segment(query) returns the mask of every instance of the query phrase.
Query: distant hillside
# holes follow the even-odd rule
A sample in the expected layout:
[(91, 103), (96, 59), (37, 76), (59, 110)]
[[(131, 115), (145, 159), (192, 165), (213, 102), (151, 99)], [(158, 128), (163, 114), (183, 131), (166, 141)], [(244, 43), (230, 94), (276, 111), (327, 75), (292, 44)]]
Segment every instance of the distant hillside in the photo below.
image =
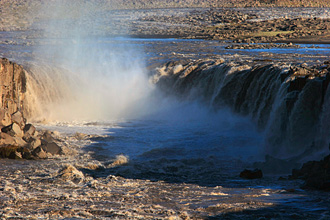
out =
[[(111, 2), (112, 7), (120, 9), (127, 9), (140, 8), (138, 9), (147, 8), (157, 8), (196, 7), (274, 7), (278, 6), (283, 7), (330, 7), (330, 0), (268, 0), (151, 0), (153, 1), (147, 0), (102, 0), (105, 2)], [(94, 1), (99, 2), (98, 0)]]
[(0, 0), (0, 10), (4, 8), (24, 9), (28, 7), (37, 8), (41, 5), (51, 4), (55, 2), (61, 2), (68, 5), (77, 4), (86, 4), (87, 2), (92, 3), (96, 5), (102, 6), (104, 10), (115, 9), (137, 9), (160, 8), (170, 8), (193, 7), (274, 7), (278, 6), (283, 7), (330, 7), (330, 0), (77, 0), (73, 1), (69, 0), (51, 0), (47, 1), (39, 0)]

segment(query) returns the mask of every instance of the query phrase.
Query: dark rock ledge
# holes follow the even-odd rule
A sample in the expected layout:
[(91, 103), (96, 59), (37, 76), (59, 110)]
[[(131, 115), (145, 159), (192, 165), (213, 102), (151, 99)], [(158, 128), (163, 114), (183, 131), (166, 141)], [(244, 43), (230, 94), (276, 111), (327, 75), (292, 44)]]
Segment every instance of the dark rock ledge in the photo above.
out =
[(24, 69), (20, 66), (4, 58), (0, 59), (0, 84), (1, 88), (0, 93), (0, 142), (0, 158), (21, 159), (45, 159), (54, 155), (60, 155), (64, 153), (59, 140), (54, 138), (53, 132), (45, 131), (37, 131), (35, 127), (31, 124), (29, 124), (24, 116), (24, 105), (26, 89), (26, 77)]

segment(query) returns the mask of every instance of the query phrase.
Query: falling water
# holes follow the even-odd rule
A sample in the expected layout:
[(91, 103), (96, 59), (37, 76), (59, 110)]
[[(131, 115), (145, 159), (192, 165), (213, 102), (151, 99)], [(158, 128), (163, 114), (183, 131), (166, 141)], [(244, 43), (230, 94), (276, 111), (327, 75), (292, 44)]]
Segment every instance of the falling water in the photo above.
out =
[(146, 98), (152, 90), (152, 86), (148, 81), (143, 52), (143, 48), (136, 48), (118, 41), (112, 45), (107, 42), (113, 39), (104, 37), (105, 31), (101, 28), (108, 23), (103, 20), (99, 21), (97, 15), (102, 10), (102, 5), (97, 5), (87, 1), (54, 1), (46, 5), (41, 10), (41, 16), (44, 16), (45, 23), (38, 24), (43, 28), (44, 37), (34, 49), (35, 61), (28, 64), (28, 91), (27, 102), (29, 107), (28, 114), (31, 120), (57, 121), (100, 120), (135, 117), (146, 111), (143, 107)]

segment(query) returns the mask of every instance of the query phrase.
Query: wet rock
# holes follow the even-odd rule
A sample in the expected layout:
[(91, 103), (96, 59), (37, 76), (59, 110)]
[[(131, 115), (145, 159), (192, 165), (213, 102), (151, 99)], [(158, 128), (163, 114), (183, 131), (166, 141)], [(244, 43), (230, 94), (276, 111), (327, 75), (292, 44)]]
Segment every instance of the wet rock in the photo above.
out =
[(324, 160), (318, 161), (311, 161), (304, 163), (302, 167), (300, 169), (296, 169), (292, 170), (292, 175), (289, 177), (292, 179), (301, 179), (305, 180), (305, 184), (301, 187), (306, 188), (310, 188), (329, 191), (330, 189), (330, 154), (323, 159)]
[(77, 170), (74, 166), (70, 165), (66, 165), (63, 169), (59, 171), (59, 173), (58, 177), (65, 180), (70, 180), (75, 183), (79, 183), (84, 180), (84, 175), (81, 171)]
[(62, 154), (62, 148), (55, 143), (56, 142), (50, 142), (52, 143), (48, 143), (41, 145), (41, 147), (45, 152), (50, 153), (54, 155)]
[(55, 140), (50, 131), (44, 131), (46, 132), (42, 135), (41, 139), (42, 143), (46, 145), (48, 143), (54, 142)]
[(38, 147), (32, 151), (32, 155), (38, 159), (45, 159), (47, 158), (47, 154), (41, 147), (40, 145), (39, 147)]
[(1, 131), (8, 134), (12, 136), (23, 137), (23, 132), (19, 125), (17, 123), (13, 123), (10, 125), (2, 128)]
[(240, 173), (240, 177), (246, 179), (255, 179), (262, 178), (263, 176), (263, 174), (261, 170), (260, 169), (250, 170), (246, 169)]

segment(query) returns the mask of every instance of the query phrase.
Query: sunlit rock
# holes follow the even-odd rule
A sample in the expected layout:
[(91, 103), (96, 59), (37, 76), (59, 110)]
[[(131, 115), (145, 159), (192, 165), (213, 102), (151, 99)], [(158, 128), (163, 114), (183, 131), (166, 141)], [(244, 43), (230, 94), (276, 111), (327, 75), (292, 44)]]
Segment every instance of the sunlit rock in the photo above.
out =
[(25, 125), (25, 120), (21, 112), (19, 111), (15, 112), (15, 113), (11, 115), (12, 122), (16, 123), (23, 129)]
[(2, 128), (1, 131), (8, 134), (12, 136), (23, 137), (24, 134), (22, 130), (18, 124), (17, 123), (13, 123), (10, 125)]
[(10, 125), (12, 123), (10, 114), (5, 109), (1, 108), (0, 109), (0, 126), (2, 126), (2, 127)]

